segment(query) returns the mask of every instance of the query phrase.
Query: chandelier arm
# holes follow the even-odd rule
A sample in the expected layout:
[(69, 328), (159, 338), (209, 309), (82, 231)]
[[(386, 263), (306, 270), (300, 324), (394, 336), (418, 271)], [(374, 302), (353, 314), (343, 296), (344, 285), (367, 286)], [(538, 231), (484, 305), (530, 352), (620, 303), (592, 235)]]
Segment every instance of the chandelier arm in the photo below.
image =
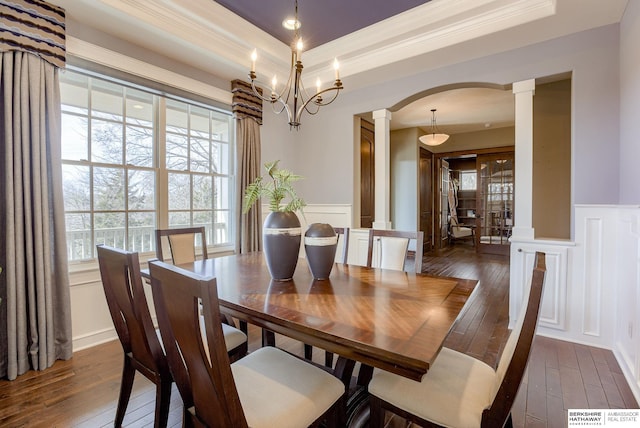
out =
[[(341, 89), (343, 89), (342, 86), (334, 86), (323, 90), (314, 95), (313, 100), (316, 105), (321, 106), (325, 106), (331, 104), (337, 97)], [(329, 100), (325, 100), (322, 98), (318, 99), (319, 95), (332, 92), (332, 96)]]
[[(336, 86), (329, 88), (325, 89), (317, 93), (312, 97), (307, 100), (296, 112), (297, 117), (301, 117), (303, 110), (310, 114), (314, 115), (318, 112), (320, 107), (328, 105), (332, 103), (338, 96), (339, 92), (342, 88), (341, 86)], [(333, 92), (332, 98), (327, 101), (322, 99), (321, 94), (328, 93)], [(315, 111), (310, 110), (310, 106), (314, 106), (316, 107)]]

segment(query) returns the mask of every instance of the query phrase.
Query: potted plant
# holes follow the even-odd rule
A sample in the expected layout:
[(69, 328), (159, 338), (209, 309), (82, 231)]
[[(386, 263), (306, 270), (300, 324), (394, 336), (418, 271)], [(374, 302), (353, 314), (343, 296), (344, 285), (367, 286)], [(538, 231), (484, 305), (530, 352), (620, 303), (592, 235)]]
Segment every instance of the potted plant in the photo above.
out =
[(264, 164), (268, 177), (259, 177), (245, 189), (243, 212), (246, 213), (260, 198), (264, 197), (268, 199), (270, 213), (265, 219), (263, 226), (263, 245), (266, 262), (272, 278), (278, 281), (287, 281), (292, 278), (297, 264), (301, 240), (301, 224), (295, 212), (300, 211), (306, 205), (303, 199), (298, 196), (293, 187), (294, 182), (303, 178), (287, 170), (278, 168), (279, 160)]

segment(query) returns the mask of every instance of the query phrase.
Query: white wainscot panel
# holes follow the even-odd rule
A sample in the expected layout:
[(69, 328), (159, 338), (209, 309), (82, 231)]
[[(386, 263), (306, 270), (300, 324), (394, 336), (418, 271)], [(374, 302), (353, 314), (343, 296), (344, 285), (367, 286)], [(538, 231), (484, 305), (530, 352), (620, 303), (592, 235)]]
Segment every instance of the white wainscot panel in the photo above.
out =
[(510, 327), (512, 326), (520, 311), (525, 293), (525, 287), (530, 286), (531, 276), (535, 260), (535, 252), (540, 251), (545, 253), (546, 269), (546, 274), (539, 319), (539, 326), (546, 327), (562, 331), (566, 329), (567, 296), (569, 245), (573, 244), (539, 241), (529, 242), (512, 242), (511, 260), (510, 311)]

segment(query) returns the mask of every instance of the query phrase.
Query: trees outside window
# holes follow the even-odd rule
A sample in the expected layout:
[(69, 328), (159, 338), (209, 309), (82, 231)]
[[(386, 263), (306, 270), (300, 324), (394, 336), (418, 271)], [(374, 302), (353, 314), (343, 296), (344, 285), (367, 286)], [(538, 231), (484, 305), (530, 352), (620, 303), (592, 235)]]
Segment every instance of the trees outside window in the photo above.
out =
[(139, 252), (155, 252), (154, 229), (170, 227), (204, 226), (207, 232), (207, 242), (214, 246), (230, 245), (233, 241), (232, 190), (232, 121), (230, 112), (183, 101), (174, 100), (140, 89), (67, 70), (61, 76), (62, 120), (62, 162), (68, 250), (70, 261), (91, 259), (95, 257), (95, 245), (104, 244)]

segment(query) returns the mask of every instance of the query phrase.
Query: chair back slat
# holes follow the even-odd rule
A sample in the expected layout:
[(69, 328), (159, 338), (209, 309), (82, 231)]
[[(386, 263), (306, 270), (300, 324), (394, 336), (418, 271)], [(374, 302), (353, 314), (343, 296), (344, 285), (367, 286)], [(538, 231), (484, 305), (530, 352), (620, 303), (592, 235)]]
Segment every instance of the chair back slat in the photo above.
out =
[(526, 305), (521, 308), (521, 312), (504, 349), (497, 369), (496, 376), (497, 381), (495, 391), (495, 397), (491, 406), (482, 413), (482, 427), (489, 427), (502, 426), (508, 418), (525, 371), (530, 354), (531, 347), (537, 325), (546, 271), (545, 253), (536, 252), (535, 264), (528, 293), (525, 297)]
[[(346, 264), (348, 263), (349, 236), (350, 228), (348, 227), (334, 227), (334, 231), (335, 231), (339, 238), (339, 249), (341, 241), (342, 249), (341, 253), (336, 255), (336, 262)], [(342, 239), (339, 237), (342, 236)]]
[[(151, 261), (149, 265), (155, 305), (163, 341), (165, 345), (169, 365), (186, 408), (195, 425), (213, 426), (246, 427), (247, 423), (241, 405), (231, 370), (221, 325), (218, 321), (220, 316), (216, 282), (216, 278), (203, 278), (193, 273), (160, 261)], [(204, 323), (201, 322), (200, 307), (202, 307)], [(202, 332), (203, 325), (206, 331)]]
[[(423, 231), (409, 231), (389, 230), (369, 229), (369, 241), (367, 259), (367, 267), (379, 267), (385, 269), (404, 270), (405, 262), (407, 256), (409, 243), (410, 240), (415, 240), (416, 244), (415, 258), (414, 262), (413, 271), (419, 274), (422, 270), (423, 240)], [(373, 256), (374, 248), (377, 244), (378, 263), (374, 265)]]
[(188, 228), (162, 229), (156, 229), (156, 257), (160, 260), (164, 261), (163, 246), (163, 237), (167, 238), (171, 254), (172, 264), (178, 264), (189, 263), (196, 260), (196, 242), (200, 241), (203, 260), (208, 258), (205, 227), (190, 227)]
[(167, 367), (163, 352), (152, 322), (140, 273), (138, 254), (110, 247), (99, 245), (97, 251), (100, 271), (105, 295), (112, 319), (125, 353), (132, 353), (134, 358), (153, 372), (158, 372)]

